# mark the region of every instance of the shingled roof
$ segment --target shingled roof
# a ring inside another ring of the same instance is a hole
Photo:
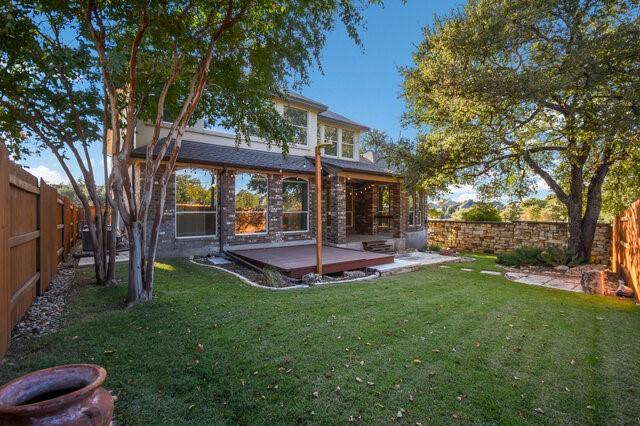
[[[314,161],[313,157],[290,155],[283,159],[282,153],[260,151],[252,149],[183,140],[178,157],[178,162],[222,167],[238,168],[311,174],[315,173]],[[393,171],[389,170],[383,162],[371,162],[363,157],[358,161],[352,161],[334,158],[322,157],[323,169],[331,173],[342,171],[357,172],[385,176],[392,176],[396,175]],[[145,158],[146,152],[146,147],[142,146],[133,150],[132,154],[133,158]],[[168,160],[168,154],[164,157]]]

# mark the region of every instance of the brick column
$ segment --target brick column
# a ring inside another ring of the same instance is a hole
[[[268,177],[268,232],[271,242],[283,242],[282,223],[283,200],[282,191],[282,183],[283,177],[279,174],[270,174]]]
[[[233,241],[235,232],[235,172],[230,170],[226,170],[220,174],[220,221],[219,228],[222,235],[222,243],[227,244]]]
[[[402,238],[406,236],[407,226],[407,211],[408,207],[407,192],[405,188],[400,184],[393,184],[389,186],[391,202],[390,210],[393,217],[391,227],[394,238]]]
[[[377,217],[379,200],[379,186],[376,184],[370,184],[367,191],[371,193],[370,197],[371,201],[369,207],[369,211],[368,211],[370,223],[369,232],[370,235],[374,235],[378,233],[378,221]]]
[[[331,185],[330,194],[330,202],[331,222],[326,240],[330,243],[335,244],[346,244],[346,183],[345,178],[335,176],[331,176],[329,180]]]

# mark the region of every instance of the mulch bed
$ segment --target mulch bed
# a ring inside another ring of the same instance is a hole
[[[212,265],[238,274],[257,284],[268,287],[276,287],[283,288],[301,285],[305,285],[305,281],[291,280],[279,274],[282,279],[278,281],[278,285],[273,285],[273,283],[265,277],[265,274],[244,264],[238,262],[233,259],[228,259],[232,262],[221,264],[214,264],[210,262],[210,257],[194,257],[193,260],[198,263],[205,265]],[[341,280],[348,280],[354,278],[342,274],[339,276],[323,276],[321,282],[317,282],[310,285],[328,282],[333,282]],[[371,273],[366,273],[365,276],[371,275]]]

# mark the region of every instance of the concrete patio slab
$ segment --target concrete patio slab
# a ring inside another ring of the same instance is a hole
[[[78,266],[81,267],[94,265],[94,260],[93,256],[88,256],[90,257],[83,257],[79,259]],[[122,262],[124,262],[129,260],[129,256],[128,252],[121,252],[116,255],[116,261],[117,263]]]

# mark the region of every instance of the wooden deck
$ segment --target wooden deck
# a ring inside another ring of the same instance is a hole
[[[236,256],[261,268],[270,266],[293,278],[302,278],[306,273],[316,272],[316,261],[315,244],[240,250],[227,250],[230,254]],[[323,274],[329,274],[336,273],[390,263],[394,262],[394,255],[381,254],[330,246],[323,246]]]

